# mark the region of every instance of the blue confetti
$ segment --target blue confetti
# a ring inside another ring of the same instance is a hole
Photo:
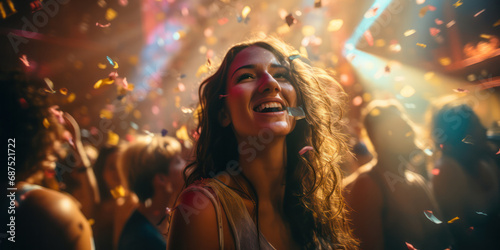
[[[476,214],[480,215],[489,216],[485,213],[481,212],[476,212]]]
[[[166,129],[162,129],[161,134],[163,137],[167,135],[168,131]]]
[[[424,212],[425,216],[431,221],[435,223],[436,224],[441,224],[442,222],[441,220],[437,219],[434,215],[432,211],[428,210],[427,210],[425,211]]]
[[[113,60],[108,56],[107,55],[107,59],[109,63],[113,66],[115,65]]]

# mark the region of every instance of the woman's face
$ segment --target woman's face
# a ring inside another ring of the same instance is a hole
[[[297,97],[296,92],[289,80],[289,72],[288,68],[280,64],[272,52],[257,46],[251,46],[243,50],[237,54],[229,68],[227,79],[226,116],[224,119],[228,120],[232,123],[237,136],[254,136],[259,134],[263,129],[270,130],[274,136],[284,136],[290,133],[293,129],[295,125],[295,119],[287,114],[286,107],[297,107]]]

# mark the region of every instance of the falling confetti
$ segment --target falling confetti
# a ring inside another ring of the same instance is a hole
[[[287,107],[288,115],[291,116],[295,117],[296,120],[304,119],[306,116],[304,110],[300,106],[298,107]]]
[[[47,118],[44,118],[43,123],[43,124],[45,128],[49,128],[50,124],[50,123]]]
[[[458,217],[456,217],[448,221],[448,224],[454,223],[455,221],[461,219]]]
[[[162,137],[166,136],[168,132],[168,130],[164,129],[162,129],[161,132]]]
[[[361,96],[357,96],[353,98],[352,102],[354,106],[360,106],[363,102],[363,100]]]
[[[436,218],[432,211],[428,210],[425,210],[424,213],[425,216],[431,221],[436,224],[441,224],[442,222],[442,221]]]
[[[106,69],[107,67],[107,65],[102,63],[98,63],[98,65],[97,65],[99,69]]]
[[[28,60],[26,55],[23,55],[19,58],[23,64],[27,67],[31,67],[30,66],[29,60]]]
[[[340,30],[340,29],[343,25],[343,20],[341,19],[334,19],[330,21],[327,29],[328,31],[332,32]]]
[[[442,25],[443,23],[443,21],[439,19],[435,19],[435,23],[438,25]]]
[[[302,155],[309,151],[310,151],[315,149],[311,146],[307,146],[303,147],[299,152],[299,155]]]
[[[96,22],[96,26],[104,28],[112,26],[111,25],[111,23],[103,24],[102,24],[98,22]]]
[[[68,96],[67,101],[68,103],[72,103],[76,98],[76,94],[74,93],[72,93]]]
[[[122,6],[127,6],[128,4],[128,0],[119,0],[119,4]]]
[[[285,20],[287,24],[289,27],[293,24],[296,23],[296,20],[291,13],[289,14],[285,17]]]
[[[441,57],[443,58],[439,58],[439,63],[443,66],[449,66],[451,63],[451,59],[448,57]]]
[[[58,91],[62,94],[65,95],[67,95],[68,91],[66,88],[62,88]]]
[[[494,23],[493,27],[495,27],[500,26],[500,19]]]
[[[428,46],[426,44],[418,43],[415,45],[422,47],[422,48],[426,48]]]
[[[219,25],[223,25],[227,23],[229,20],[229,19],[224,17],[224,18],[217,19],[219,20],[217,21]]]
[[[416,30],[413,29],[405,31],[404,36],[406,36],[407,37],[412,35],[416,33]]]
[[[114,66],[114,61],[108,56],[106,57],[109,63],[113,66]]]
[[[110,130],[108,132],[108,137],[107,144],[110,145],[114,146],[118,145],[119,139],[119,135],[115,133]]]
[[[450,21],[449,23],[447,23],[446,27],[449,28],[451,27],[456,23],[455,20]]]
[[[436,9],[437,8],[431,5],[427,5],[427,6],[421,8],[419,12],[419,17],[421,17],[421,18],[425,16],[428,11],[435,11]]]
[[[245,6],[242,11],[241,15],[242,19],[246,19],[247,18],[249,13],[251,12],[251,8],[249,6]]]
[[[431,36],[437,36],[441,31],[442,30],[432,27],[429,29]]]
[[[189,136],[188,134],[186,125],[182,125],[181,128],[176,131],[176,137],[181,140],[187,140],[185,141],[189,140]]]
[[[462,142],[466,144],[474,145],[474,140],[472,136],[468,135],[463,139],[462,138]]]
[[[56,93],[56,91],[54,89],[54,85],[52,81],[48,78],[44,78],[45,84],[46,82],[48,89],[49,87],[49,91],[46,92],[52,93]]]
[[[439,175],[440,171],[441,170],[437,168],[433,168],[435,169],[432,169],[432,174],[435,176]]]
[[[116,18],[117,14],[117,13],[114,9],[110,8],[108,8],[105,15],[106,20],[111,21]]]
[[[489,39],[488,40],[493,36],[486,34],[481,34],[480,37],[485,39]]]
[[[499,150],[496,154],[496,155],[500,155],[500,148]]]
[[[380,115],[380,110],[376,108],[374,109],[369,113],[371,117],[372,116],[375,117]]]
[[[411,244],[407,242],[405,242],[406,245],[409,250],[419,250],[417,249]]]
[[[483,13],[486,9],[484,9],[480,11],[473,16],[476,17]]]
[[[462,0],[458,0],[457,2],[452,5],[456,8],[462,5],[463,4]]]
[[[485,216],[489,216],[485,213],[481,212],[476,212],[476,214]]]

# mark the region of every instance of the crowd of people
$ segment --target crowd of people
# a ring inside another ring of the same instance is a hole
[[[200,84],[197,132],[193,149],[186,159],[181,142],[167,135],[147,134],[116,145],[101,145],[94,156],[82,142],[79,125],[72,116],[53,105],[40,80],[21,72],[3,72],[0,77],[3,106],[8,110],[0,131],[3,139],[14,139],[16,156],[16,241],[10,245],[15,249],[309,249],[494,249],[500,246],[500,159],[497,146],[486,137],[486,130],[471,107],[459,102],[452,102],[430,110],[429,126],[423,130],[414,124],[397,100],[376,100],[366,106],[361,118],[367,138],[357,137],[353,146],[349,143],[343,118],[347,96],[331,75],[322,69],[313,66],[291,46],[276,38],[269,37],[242,42],[230,48],[219,67]],[[426,129],[433,144],[429,149],[422,149],[415,141]]]

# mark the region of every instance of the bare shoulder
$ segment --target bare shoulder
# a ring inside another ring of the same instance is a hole
[[[52,245],[59,246],[63,246],[67,249],[91,249],[91,245],[92,231],[88,222],[70,196],[58,192],[53,190],[43,188],[31,191],[24,196],[18,209],[19,217],[24,225],[22,230],[35,242],[42,240],[47,247]]]
[[[383,201],[383,195],[381,190],[379,186],[373,178],[369,175],[369,171],[359,174],[357,177],[349,186],[349,192],[346,196],[348,202],[350,206],[357,207],[363,207],[367,206],[367,208],[371,207],[372,208],[381,206]]]
[[[209,191],[201,187],[191,186],[182,192],[177,202],[176,207],[173,213],[169,231],[168,241],[167,245],[169,249],[219,249],[217,217],[215,208],[207,194]]]

